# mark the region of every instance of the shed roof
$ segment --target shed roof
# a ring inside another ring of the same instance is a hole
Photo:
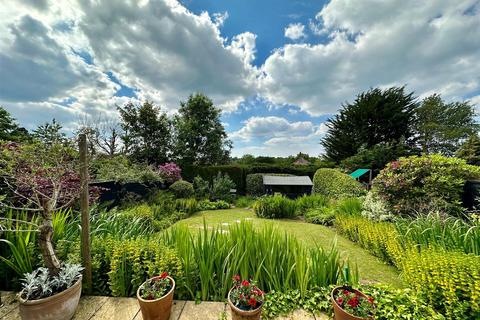
[[[358,169],[356,170],[350,174],[350,176],[356,179],[360,177],[366,173],[370,171],[370,169]]]
[[[278,176],[264,175],[263,178],[263,184],[266,185],[278,185],[299,186],[312,186],[313,184],[309,176]]]

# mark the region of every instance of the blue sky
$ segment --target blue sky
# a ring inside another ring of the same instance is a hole
[[[72,0],[68,2],[50,0],[32,1],[6,0],[0,6],[0,103],[23,125],[31,129],[55,117],[69,131],[76,130],[81,119],[119,119],[115,107],[128,102],[141,103],[148,99],[173,115],[181,102],[194,92],[206,93],[222,111],[222,120],[234,144],[233,156],[245,154],[284,156],[304,152],[314,155],[323,153],[319,142],[326,132],[325,122],[346,101],[352,101],[357,94],[372,87],[404,85],[420,98],[439,92],[446,101],[467,100],[480,106],[480,0],[419,2],[415,0],[243,1],[172,0],[110,1]]]

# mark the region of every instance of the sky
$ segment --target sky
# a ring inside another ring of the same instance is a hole
[[[21,1],[3,0],[0,5],[0,103],[24,126],[31,129],[53,118],[62,123],[67,131],[75,131],[81,119],[118,118],[116,106],[129,102],[140,103],[149,99],[170,114],[174,114],[191,93],[203,92],[222,110],[222,121],[234,145],[232,156],[240,156],[244,154],[286,156],[302,152],[315,156],[324,152],[319,142],[326,132],[325,121],[339,110],[342,104],[353,100],[357,94],[373,87],[405,86],[420,98],[439,92],[446,101],[469,100],[480,107],[480,0],[442,0],[428,1],[406,0],[261,0],[115,0],[25,0]]]

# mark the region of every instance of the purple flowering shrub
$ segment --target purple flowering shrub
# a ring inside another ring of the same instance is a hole
[[[181,174],[181,168],[176,164],[172,162],[168,163],[166,163],[162,165],[158,166],[158,171],[160,175],[165,181],[167,183],[171,184],[177,181],[182,179]]]

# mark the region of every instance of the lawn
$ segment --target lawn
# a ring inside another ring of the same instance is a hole
[[[247,219],[251,219],[254,225],[258,226],[269,223],[273,223],[279,228],[288,232],[294,235],[300,240],[304,241],[308,245],[313,246],[317,245],[327,248],[331,246],[332,242],[336,241],[342,256],[356,263],[359,269],[362,281],[369,282],[379,282],[389,284],[394,287],[405,287],[401,279],[398,272],[394,267],[385,264],[377,258],[347,239],[336,233],[334,229],[320,225],[306,223],[299,220],[269,220],[256,217],[252,210],[246,209],[226,209],[228,210],[205,211],[197,213],[186,219],[178,222],[177,224],[182,224],[194,228],[202,228],[204,219],[209,226],[223,226],[226,228],[230,223],[234,223],[238,220]]]

